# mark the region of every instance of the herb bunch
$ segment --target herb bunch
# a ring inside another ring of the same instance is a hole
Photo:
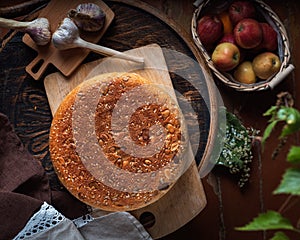
[[[230,173],[238,177],[238,183],[239,187],[243,187],[248,181],[250,176],[250,164],[252,161],[253,156],[252,151],[252,141],[251,137],[255,131],[253,130],[247,129],[235,115],[227,111],[226,116],[227,123],[226,124],[226,131],[224,144],[219,158],[217,164],[228,168]]]

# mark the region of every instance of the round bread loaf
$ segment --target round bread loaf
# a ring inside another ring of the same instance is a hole
[[[185,170],[185,165],[182,157],[185,148],[186,138],[184,131],[182,116],[177,104],[163,88],[153,84],[146,79],[135,73],[109,73],[96,76],[82,83],[70,92],[62,102],[54,116],[51,127],[49,144],[52,163],[60,181],[78,199],[93,207],[109,211],[127,211],[143,207],[157,200],[167,192]]]

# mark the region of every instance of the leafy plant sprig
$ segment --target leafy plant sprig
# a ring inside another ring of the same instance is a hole
[[[278,211],[269,210],[269,211],[260,214],[249,223],[244,226],[235,228],[237,230],[244,231],[277,230],[271,240],[289,240],[288,236],[283,232],[278,230],[288,230],[296,232],[300,234],[300,229],[292,225],[290,221],[286,218]],[[284,123],[279,139],[283,139],[292,134],[300,132],[300,112],[291,106],[283,106],[278,104],[277,106],[273,106],[263,115],[270,116],[269,124],[263,134],[262,142],[263,146],[268,138],[269,138],[272,131],[279,121]],[[286,170],[278,187],[273,192],[273,194],[289,194],[289,200],[291,196],[300,196],[300,146],[292,146],[289,151],[287,156],[287,160],[292,166]]]
[[[291,107],[281,106],[280,107],[276,106],[272,106],[265,114],[264,112],[264,116],[271,116],[270,122],[265,131],[263,135],[262,142],[264,146],[265,142],[270,135],[273,129],[274,129],[278,122],[285,122],[285,124],[279,137],[279,138],[283,138],[293,133],[294,133],[300,129],[300,112],[296,109]]]
[[[256,130],[252,129],[247,129],[235,115],[227,111],[226,112],[226,130],[225,139],[221,153],[217,162],[217,165],[227,167],[230,173],[238,177],[238,186],[242,188],[248,182],[250,175],[250,164],[252,161],[253,156],[252,151],[252,137],[256,134]]]

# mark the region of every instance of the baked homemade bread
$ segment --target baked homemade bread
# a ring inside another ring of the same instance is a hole
[[[143,207],[157,200],[170,189],[186,168],[183,157],[185,148],[186,138],[181,112],[175,100],[160,86],[154,85],[146,79],[135,73],[109,73],[96,76],[80,84],[67,95],[54,115],[50,131],[50,153],[54,168],[62,184],[78,199],[93,207],[109,211],[127,211]]]

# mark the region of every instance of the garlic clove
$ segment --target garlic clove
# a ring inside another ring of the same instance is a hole
[[[68,13],[68,17],[70,17],[75,23],[78,27],[80,29],[86,31],[98,31],[102,29],[104,25],[106,16],[105,12],[96,4],[92,3],[82,3],[77,6],[76,9],[71,9]]]
[[[0,16],[0,27],[11,29],[15,29],[22,32],[28,33],[33,40],[38,45],[45,45],[50,42],[51,38],[50,26],[49,22],[47,18],[38,18],[30,22],[23,22],[12,19],[8,19],[2,18]]]
[[[28,33],[33,40],[37,45],[45,45],[49,43],[51,39],[51,35],[49,22],[47,18],[38,18],[34,20],[33,20],[29,26],[25,29],[24,28],[24,32]]]
[[[64,19],[61,24],[55,32],[53,33],[52,38],[52,42],[54,46],[60,50],[68,49],[77,46],[74,46],[74,43],[77,38],[79,38],[79,32],[77,27],[73,21],[69,18],[64,18]]]

